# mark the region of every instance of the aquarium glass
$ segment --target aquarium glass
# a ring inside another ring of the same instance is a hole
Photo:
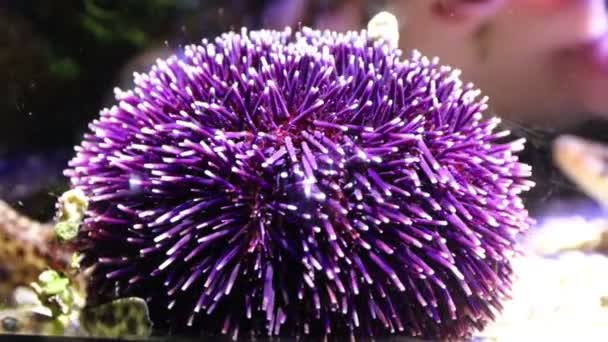
[[[608,2],[604,0],[156,0],[143,1],[77,0],[70,1],[0,0],[0,342],[31,336],[58,341],[66,338],[262,340],[545,341],[601,341],[608,337]]]

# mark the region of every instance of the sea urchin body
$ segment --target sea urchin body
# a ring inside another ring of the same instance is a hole
[[[519,195],[531,186],[529,166],[519,163],[514,153],[523,147],[523,141],[503,141],[509,132],[493,132],[499,120],[482,118],[486,100],[476,100],[479,91],[460,82],[457,72],[415,53],[410,60],[401,60],[401,51],[368,38],[365,31],[341,34],[304,29],[297,32],[257,31],[225,34],[211,42],[187,46],[181,55],[158,61],[147,74],[135,74],[135,89],[116,92],[118,105],[106,110],[92,123],[66,173],[75,187],[84,191],[91,201],[78,241],[86,265],[92,265],[91,296],[101,298],[136,296],[147,299],[156,325],[176,331],[219,332],[235,337],[242,333],[258,335],[385,335],[395,333],[437,338],[459,338],[484,325],[501,308],[500,301],[509,293],[511,277],[510,256],[514,252],[517,234],[529,227],[529,219]]]

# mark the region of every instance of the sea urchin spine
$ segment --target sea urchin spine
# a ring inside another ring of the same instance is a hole
[[[519,195],[531,186],[529,166],[519,163],[514,153],[523,148],[523,141],[504,141],[509,132],[494,132],[499,120],[482,118],[486,100],[475,100],[480,91],[461,83],[457,72],[415,53],[410,60],[401,60],[401,52],[386,43],[370,39],[365,31],[340,33],[305,28],[300,31],[257,31],[225,34],[212,41],[186,47],[181,55],[158,61],[147,74],[135,74],[135,89],[115,92],[118,105],[102,111],[100,118],[92,123],[66,174],[91,200],[78,241],[86,265],[94,266],[90,295],[98,299],[133,296],[147,299],[156,325],[174,331],[219,332],[236,337],[239,331],[256,335],[383,335],[395,333],[437,338],[459,338],[484,325],[501,307],[500,300],[509,293],[512,273],[509,258],[515,249],[517,235],[531,224]]]

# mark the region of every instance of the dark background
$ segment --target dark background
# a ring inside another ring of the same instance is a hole
[[[261,25],[259,13],[265,1],[229,0],[151,0],[141,1],[67,0],[59,1],[37,0],[0,1],[0,197],[29,214],[41,219],[47,219],[55,196],[66,188],[61,172],[90,121],[97,116],[100,109],[111,104],[113,86],[128,88],[132,70],[145,71],[158,55],[166,56],[183,44],[193,42],[242,25],[257,27]]]

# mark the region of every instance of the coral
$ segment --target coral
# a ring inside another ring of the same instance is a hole
[[[36,280],[40,272],[49,267],[62,269],[68,265],[71,253],[57,243],[52,226],[37,222],[20,214],[4,202],[0,201],[0,298],[9,298],[14,288],[20,285],[27,285],[31,282]]]

